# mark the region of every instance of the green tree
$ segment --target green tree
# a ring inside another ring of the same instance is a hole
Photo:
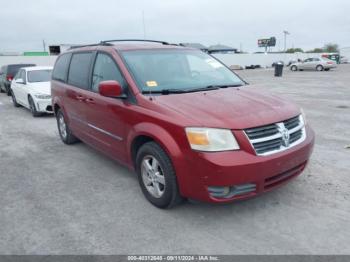
[[[333,53],[337,53],[339,52],[339,48],[338,44],[333,43],[329,43],[325,45],[323,49],[325,51],[323,52]]]
[[[315,48],[312,50],[307,51],[307,53],[320,53],[324,52],[324,49],[322,48]]]
[[[299,48],[290,48],[286,50],[286,53],[293,53],[300,52],[304,52],[303,49]]]

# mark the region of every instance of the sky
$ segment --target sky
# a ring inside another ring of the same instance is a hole
[[[0,0],[0,51],[43,51],[43,39],[47,45],[60,44],[84,44],[93,43],[108,39],[134,38],[163,40],[174,43],[185,42],[198,42],[205,45],[224,44],[249,52],[264,50],[257,48],[257,39],[262,38],[268,38],[274,36],[278,39],[274,51],[283,50],[284,46],[283,30],[291,32],[287,39],[287,48],[300,47],[306,50],[321,47],[330,42],[336,43],[343,47],[350,47],[350,0],[344,0],[196,0],[93,0]]]

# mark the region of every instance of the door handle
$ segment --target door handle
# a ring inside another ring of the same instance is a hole
[[[82,102],[83,100],[84,102],[84,97],[80,95],[77,95],[76,98],[77,100]]]
[[[94,100],[90,98],[86,98],[88,99],[85,99],[85,102],[89,104],[95,104]]]

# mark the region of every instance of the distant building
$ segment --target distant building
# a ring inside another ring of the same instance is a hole
[[[211,53],[238,53],[238,49],[228,46],[219,44],[218,44],[217,45],[213,45],[208,48],[208,52]]]
[[[0,56],[19,56],[23,54],[20,52],[0,52]]]
[[[81,45],[75,44],[60,44],[58,45],[50,45],[49,48],[49,54],[52,55],[58,55],[64,52],[73,47],[79,46]]]
[[[179,45],[186,47],[194,48],[199,49],[205,52],[208,52],[208,47],[205,46],[199,43],[180,43]]]

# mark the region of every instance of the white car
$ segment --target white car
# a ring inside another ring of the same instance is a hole
[[[340,64],[348,64],[349,63],[349,59],[343,56],[341,56],[340,59]]]
[[[333,68],[336,68],[336,63],[333,61],[329,59],[325,58],[309,58],[301,62],[297,62],[293,63],[289,66],[292,71],[296,71],[301,70],[299,71],[305,70],[328,71]]]
[[[54,68],[50,67],[37,66],[31,67],[22,68],[19,70],[11,84],[11,92],[13,103],[15,107],[23,106],[31,110],[34,117],[40,116],[44,113],[53,113],[51,98],[51,89],[50,84],[52,69]]]

